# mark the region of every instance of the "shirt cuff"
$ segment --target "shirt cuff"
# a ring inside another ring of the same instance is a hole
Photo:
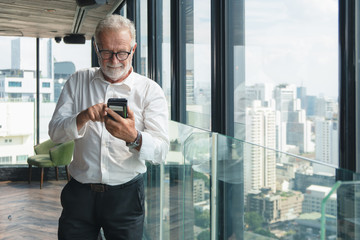
[[[71,119],[69,131],[71,131],[71,133],[69,134],[73,135],[74,139],[82,138],[85,135],[86,129],[88,125],[88,123],[86,123],[78,132],[76,120],[77,119],[77,115]]]
[[[141,160],[154,161],[154,147],[153,140],[152,136],[148,133],[144,132],[141,132],[142,136],[142,140],[141,147],[139,153],[139,159]],[[132,149],[132,151],[136,151],[138,150]]]

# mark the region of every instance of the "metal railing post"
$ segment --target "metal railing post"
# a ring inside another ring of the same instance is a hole
[[[163,162],[160,166],[160,217],[159,236],[159,240],[162,240],[163,238],[163,217],[164,199],[164,164]]]
[[[212,143],[211,164],[211,198],[210,202],[211,208],[210,206],[211,212],[211,238],[212,240],[216,240],[217,238],[217,150],[218,134],[216,133],[212,133]]]

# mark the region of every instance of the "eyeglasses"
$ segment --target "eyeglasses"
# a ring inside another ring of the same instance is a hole
[[[115,52],[108,50],[99,50],[99,49],[96,43],[96,45],[97,49],[100,54],[100,55],[103,60],[107,60],[111,59],[114,54],[119,61],[123,61],[127,59],[131,53],[133,48],[131,48],[130,52],[125,51]]]

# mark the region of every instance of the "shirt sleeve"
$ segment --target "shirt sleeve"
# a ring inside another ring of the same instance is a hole
[[[155,164],[159,164],[165,161],[169,148],[168,123],[168,105],[163,91],[157,83],[154,83],[148,90],[146,100],[144,112],[144,131],[142,131],[142,145],[139,154],[139,159],[149,161]]]
[[[76,139],[82,137],[84,134],[87,124],[78,132],[76,122],[76,118],[79,113],[75,111],[74,98],[73,100],[74,92],[73,88],[71,85],[73,77],[72,75],[66,83],[63,89],[57,104],[51,120],[49,123],[49,129],[48,133],[51,139],[55,142],[64,142]]]

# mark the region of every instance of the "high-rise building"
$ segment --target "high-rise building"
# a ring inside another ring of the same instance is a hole
[[[307,101],[307,92],[306,94],[307,90],[306,87],[297,87],[297,98],[301,100],[301,107],[302,109],[306,109]]]
[[[305,109],[306,109],[307,116],[312,116],[316,115],[316,107],[317,97],[315,96],[306,96],[306,105]]]
[[[323,98],[318,98],[316,102],[316,116],[320,117],[331,118],[338,115],[338,102],[334,99],[327,98],[321,97]]]
[[[276,110],[280,111],[282,119],[280,120],[283,122],[287,122],[288,118],[288,112],[292,112],[296,110],[300,110],[296,103],[296,85],[282,84],[277,86],[276,86],[274,90],[274,96],[276,103]]]
[[[277,116],[277,124],[276,133],[277,137],[276,142],[277,140],[276,149],[282,151],[287,151],[287,132],[288,112],[293,112],[295,107],[294,107],[296,96],[296,89],[294,85],[289,85],[283,84],[275,87],[274,92],[274,97],[276,105],[276,110],[278,111]]]
[[[244,162],[245,172],[246,175],[251,175],[251,179],[245,182],[247,183],[244,189],[249,190],[251,189],[258,190],[265,187],[270,188],[272,192],[276,192],[276,160],[275,151],[257,146],[258,145],[275,149],[276,145],[276,122],[275,111],[269,108],[261,107],[259,100],[253,102],[253,107],[246,110],[247,125],[246,132],[246,140],[257,145],[246,145],[245,149],[246,159],[251,159],[251,162]]]
[[[295,85],[282,84],[277,86],[274,91],[274,96],[276,103],[276,110],[280,111],[279,118],[277,124],[277,148],[281,151],[288,151],[291,149],[297,153],[312,152],[314,147],[311,141],[311,122],[306,120],[306,111],[302,107],[302,103],[300,99],[296,98],[297,94],[297,90]]]
[[[339,150],[338,145],[338,123],[337,119],[323,119],[325,118],[316,120],[315,130],[316,134],[316,139],[315,137],[316,145],[316,159],[326,163],[338,166],[338,154]]]
[[[247,107],[251,107],[252,101],[256,100],[260,100],[261,101],[261,105],[265,107],[270,107],[274,104],[272,104],[273,100],[273,90],[274,88],[272,84],[262,83],[258,83],[260,84],[255,84],[251,86],[246,86],[246,91]]]
[[[194,203],[196,203],[201,202],[205,200],[205,184],[204,180],[200,179],[194,179],[193,186],[193,198]]]
[[[59,98],[63,87],[66,82],[70,76],[70,75],[74,73],[76,69],[74,63],[69,61],[65,61],[67,62],[55,62],[54,65],[54,100],[56,103]]]
[[[35,71],[36,69],[36,64],[35,39],[31,38],[17,38],[11,41],[11,69],[16,70],[25,70],[30,71],[28,70]],[[51,39],[41,39],[39,42],[40,56],[38,56],[42,59],[46,59],[46,61],[41,61],[40,64],[41,78],[53,78],[53,61],[52,44]],[[32,57],[33,60],[31,61],[28,60]]]

